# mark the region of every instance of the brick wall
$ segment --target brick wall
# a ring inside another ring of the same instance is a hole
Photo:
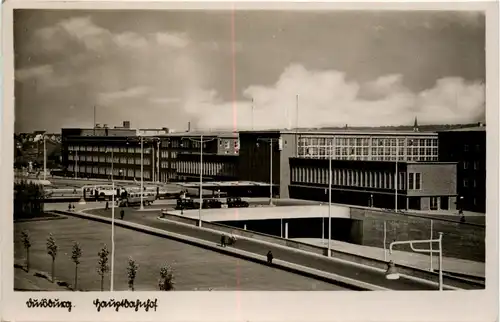
[[[431,220],[426,218],[417,217],[360,209],[351,209],[351,214],[354,219],[363,219],[362,245],[378,247],[383,248],[384,232],[384,219],[386,222],[386,232],[387,248],[393,240],[403,241],[408,240],[430,239]],[[443,232],[443,256],[485,262],[485,228],[478,225],[470,224],[462,224],[455,222],[433,219],[433,238],[437,238],[439,232]],[[400,250],[411,251],[409,246],[403,245],[398,245],[395,249]],[[419,245],[415,247],[428,248],[428,245]]]

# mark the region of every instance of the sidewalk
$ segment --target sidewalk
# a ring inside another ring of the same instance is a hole
[[[14,268],[14,290],[25,291],[68,291],[68,289],[64,287],[60,286],[56,283],[53,283],[44,278],[34,276],[35,271],[31,269],[29,273],[20,268]]]
[[[443,270],[458,273],[471,275],[481,277],[485,277],[485,263],[447,257],[443,257]],[[427,270],[430,270],[430,255],[394,250],[392,256],[387,248],[387,260],[393,260],[396,264],[400,264]],[[380,260],[384,260],[384,249],[375,247],[358,245],[335,240],[331,240],[331,245],[332,249],[367,257]],[[294,240],[313,245],[327,247],[328,241],[314,238],[295,238]],[[439,266],[438,259],[438,255],[433,255],[433,269],[437,270]],[[417,246],[420,248],[429,248],[429,245]]]

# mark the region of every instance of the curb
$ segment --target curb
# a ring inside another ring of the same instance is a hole
[[[321,255],[277,244],[269,242],[251,238],[244,236],[237,235],[237,239],[238,238],[249,240],[266,245],[270,245],[290,251],[315,257],[324,259],[327,258],[330,260],[339,262],[344,264],[353,266],[365,269],[371,270],[378,273],[385,273],[385,270],[345,260],[332,257],[328,257]],[[182,225],[213,232],[220,233],[220,231],[214,229],[196,226],[163,218],[157,217],[157,219],[168,222],[174,224]],[[404,278],[424,284],[438,288],[439,284],[431,281],[408,275],[400,274]],[[443,290],[461,290],[463,289],[452,286],[447,285],[443,285]]]
[[[227,255],[238,257],[263,265],[268,266],[266,256],[232,248],[224,248],[220,247],[215,243],[189,236],[174,233],[144,225],[123,221],[119,219],[115,219],[115,225],[121,227],[135,230],[154,235],[179,241]],[[293,273],[347,288],[352,290],[365,291],[389,291],[390,289],[344,277],[342,276],[318,270],[304,266],[280,260],[275,260],[271,266],[272,267]],[[112,220],[108,218],[81,212],[67,213],[68,216],[80,217],[92,220],[103,222],[110,224]],[[60,212],[66,213],[62,211],[56,211]]]

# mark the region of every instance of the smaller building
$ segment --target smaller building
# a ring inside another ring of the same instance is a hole
[[[347,160],[332,160],[332,188],[331,199],[333,203],[338,203],[380,208],[397,209],[436,210],[455,210],[456,190],[456,163],[422,162],[359,161]],[[290,184],[288,188],[288,193],[291,198],[314,200],[328,202],[328,191],[329,161],[324,159],[290,158]],[[398,176],[394,176],[397,170]]]

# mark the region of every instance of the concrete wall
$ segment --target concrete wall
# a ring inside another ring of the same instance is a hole
[[[280,191],[279,189],[280,198],[290,198],[288,188],[291,182],[290,167],[289,158],[296,156],[297,139],[297,135],[293,134],[282,134],[282,149],[280,152]]]
[[[424,163],[420,164],[416,163],[410,163],[407,165],[408,173],[421,173],[421,190],[408,190],[407,195],[410,196],[442,196],[457,195],[456,187],[457,167],[455,163]]]
[[[381,211],[376,211],[361,209],[351,209],[351,216],[356,219],[363,220],[362,245],[378,247],[383,248],[384,232],[384,219],[386,222],[386,234],[387,246],[394,240],[407,240],[430,239],[431,220],[426,218],[404,215],[395,214]],[[443,232],[443,256],[483,262],[485,262],[485,229],[483,226],[465,223],[463,224],[451,221],[432,219],[433,227],[433,237],[437,237],[439,232]],[[398,246],[398,250],[403,250],[410,251],[409,247],[402,245]]]

